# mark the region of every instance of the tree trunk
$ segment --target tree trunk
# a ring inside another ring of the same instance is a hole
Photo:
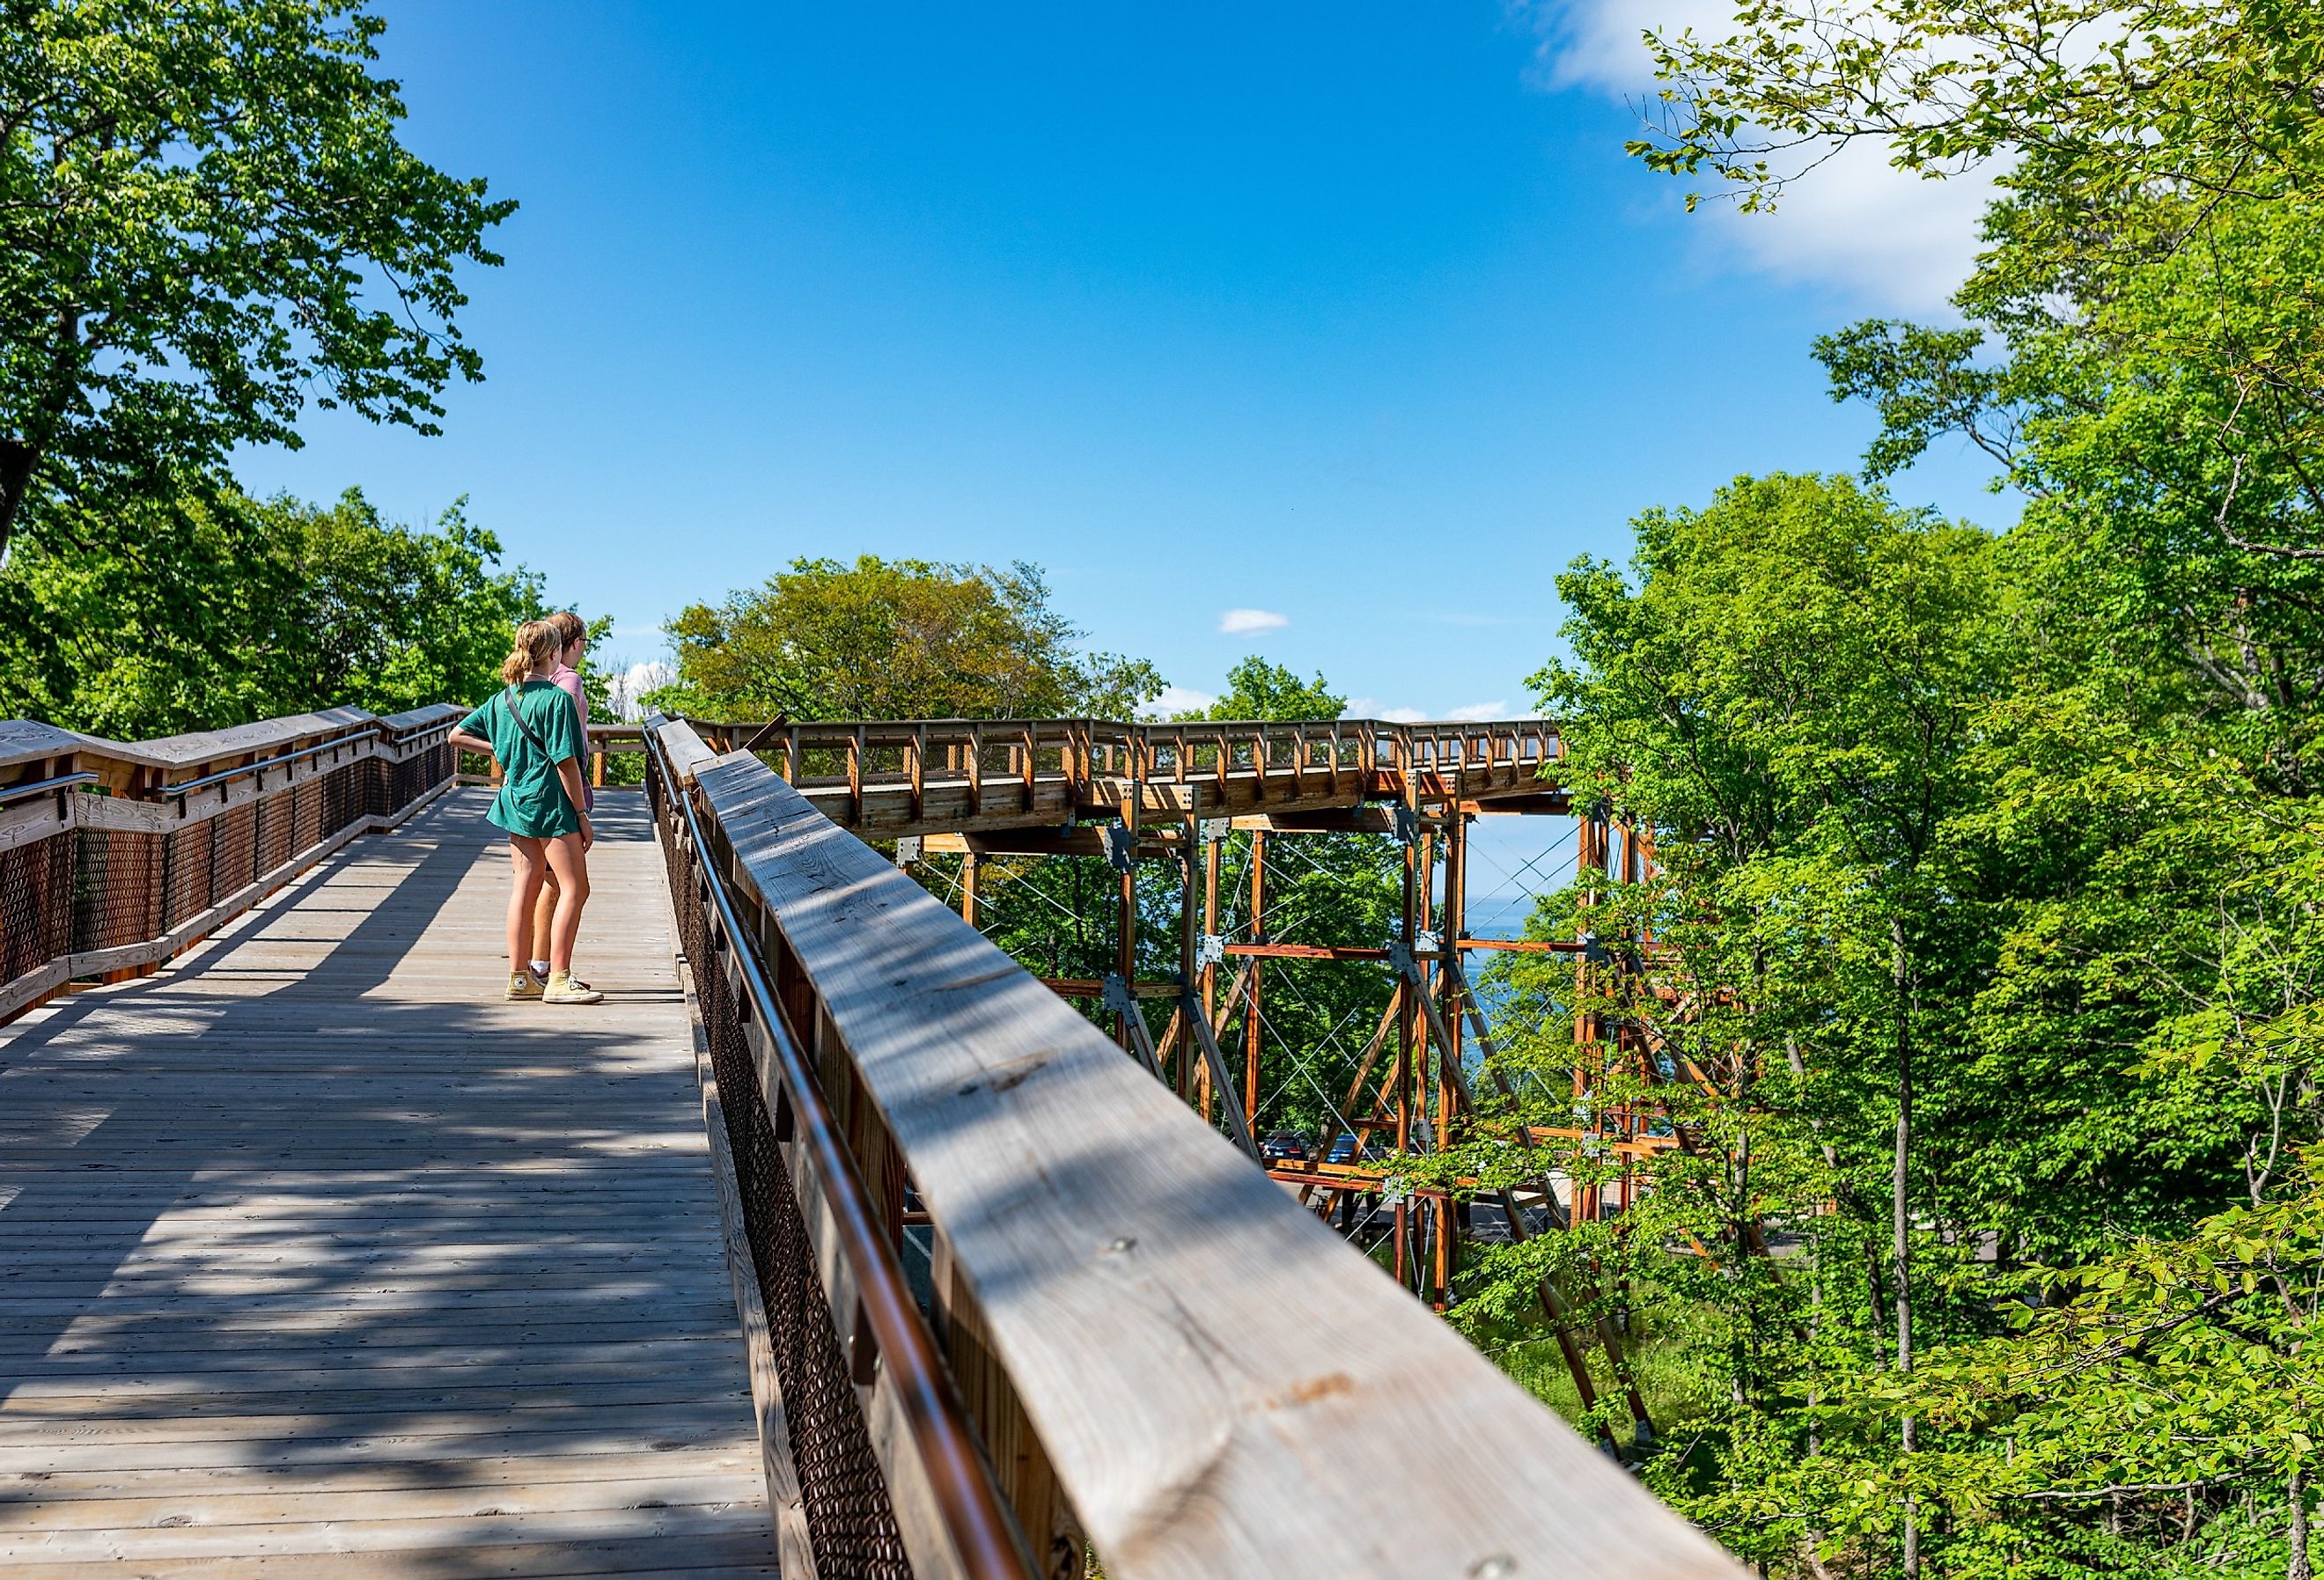
[[[2302,1470],[2293,1472],[2286,1484],[2290,1507],[2289,1549],[2285,1580],[2313,1580],[2309,1553],[2309,1522],[2305,1501],[2305,1474]]]
[[[31,476],[39,454],[33,444],[15,439],[0,438],[0,568],[5,568],[9,559],[14,523],[23,501],[29,490]]]
[[[1895,1274],[1895,1303],[1898,1372],[1910,1374],[1914,1362],[1910,1277],[1908,1167],[1911,1141],[1912,1097],[1912,1018],[1906,946],[1902,919],[1892,919],[1892,978],[1896,998],[1896,1083],[1897,1113],[1893,1170],[1893,1252]],[[1906,1495],[1903,1537],[1903,1572],[1908,1577],[1919,1575],[1919,1525],[1915,1500]],[[1915,1448],[1915,1419],[1908,1414],[1902,1422],[1902,1448],[1908,1456]]]

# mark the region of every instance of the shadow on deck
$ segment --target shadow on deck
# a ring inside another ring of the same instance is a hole
[[[588,1010],[502,1002],[503,848],[471,790],[454,793],[393,834],[364,838],[158,975],[69,998],[0,1031],[0,1561],[18,1575],[560,1575],[634,1572],[771,1575],[775,1554],[660,870],[641,798],[605,796],[581,968],[608,996]]]

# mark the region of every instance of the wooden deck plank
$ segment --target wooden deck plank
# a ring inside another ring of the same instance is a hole
[[[548,1580],[613,1574],[669,1574],[698,1580],[730,1580],[777,1575],[772,1559],[760,1560],[756,1537],[696,1536],[677,1544],[653,1538],[577,1542],[521,1543],[461,1550],[438,1548],[398,1553],[392,1566],[382,1553],[332,1555],[304,1553],[230,1557],[141,1558],[131,1572],[140,1580],[358,1580],[405,1576],[414,1580]],[[124,1570],[115,1559],[41,1561],[19,1559],[9,1563],[10,1580],[122,1580]]]
[[[0,1562],[14,1580],[124,1573],[162,1576],[774,1575],[776,1550],[656,847],[638,798],[604,797],[579,968],[609,993],[604,1005],[567,1010],[501,999],[505,846],[482,820],[483,792],[458,791],[394,834],[367,838],[152,977],[75,994],[0,1030]]]

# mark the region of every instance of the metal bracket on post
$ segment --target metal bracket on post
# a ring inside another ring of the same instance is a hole
[[[1397,845],[1408,847],[1417,843],[1420,831],[1421,820],[1416,810],[1408,805],[1399,802],[1392,805],[1393,836]]]
[[[907,836],[897,838],[894,860],[899,868],[908,868],[922,859],[923,843],[921,836]]]
[[[1219,843],[1227,839],[1231,828],[1231,819],[1223,818],[1206,818],[1200,821],[1200,839],[1208,843]]]
[[[1136,836],[1125,822],[1114,821],[1102,827],[1101,833],[1105,856],[1110,865],[1118,873],[1128,873],[1134,871],[1136,850]]]
[[[1130,984],[1121,975],[1113,972],[1102,980],[1102,1002],[1106,1008],[1124,1017],[1134,1055],[1157,1080],[1167,1080],[1162,1071],[1158,1054]]]
[[[1194,963],[1196,968],[1222,966],[1226,958],[1226,936],[1222,934],[1203,934],[1198,938]]]

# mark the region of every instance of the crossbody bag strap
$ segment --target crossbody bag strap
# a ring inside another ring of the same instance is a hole
[[[546,758],[549,755],[545,743],[523,717],[515,699],[520,694],[517,687],[512,686],[499,699],[520,731],[530,744]],[[556,772],[557,764],[551,762],[551,781],[556,784],[561,799],[570,807],[572,799],[565,791],[561,775]]]

